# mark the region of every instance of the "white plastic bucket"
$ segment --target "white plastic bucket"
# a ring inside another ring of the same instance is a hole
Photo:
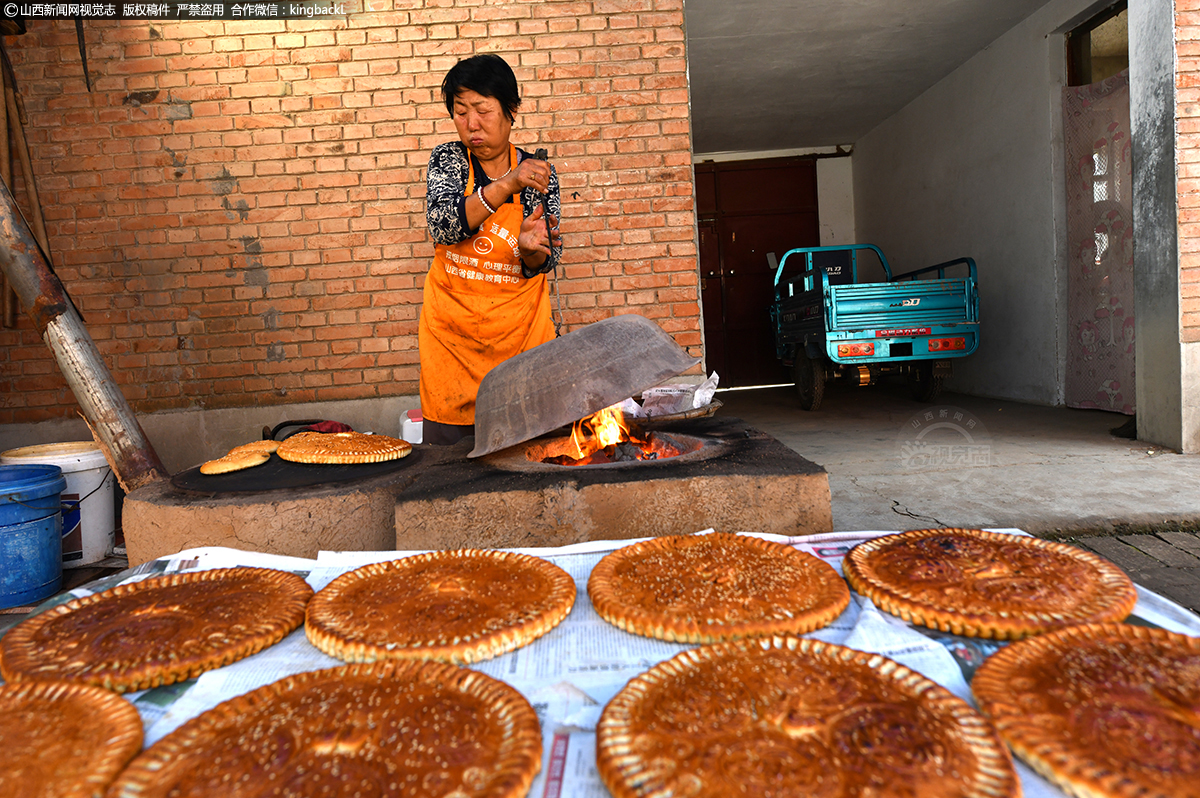
[[[419,408],[415,409],[407,410],[402,417],[401,432],[401,439],[413,444],[421,444],[423,436],[423,417],[422,412]]]
[[[0,453],[0,464],[7,465],[45,464],[58,466],[66,480],[66,488],[62,493],[62,555],[64,568],[80,567],[102,560],[112,552],[115,537],[114,476],[101,450],[93,440],[36,445],[12,449]]]

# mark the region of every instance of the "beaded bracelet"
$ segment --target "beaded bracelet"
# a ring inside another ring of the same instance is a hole
[[[485,198],[482,192],[484,186],[480,186],[477,190],[477,195],[484,208],[491,214],[496,214],[496,208],[492,207]]]

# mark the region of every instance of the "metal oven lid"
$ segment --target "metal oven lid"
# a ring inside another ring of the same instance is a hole
[[[518,355],[497,365],[483,378],[477,396],[475,412],[475,447],[467,457],[475,458],[521,443],[576,421],[675,376],[698,364],[701,359],[691,357],[655,323],[639,315],[619,315],[590,324]]]

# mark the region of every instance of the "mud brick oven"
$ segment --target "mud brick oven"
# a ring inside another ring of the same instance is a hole
[[[165,481],[133,492],[126,503],[127,542],[131,564],[197,546],[230,546],[312,558],[321,550],[413,550],[467,547],[520,547],[555,546],[595,539],[623,539],[695,532],[710,526],[725,531],[750,530],[787,535],[813,534],[832,530],[827,472],[777,441],[735,419],[715,417],[679,423],[662,432],[696,444],[695,450],[667,460],[573,467],[540,463],[541,439],[474,460],[467,459],[468,445],[439,448],[422,446],[386,474],[301,487],[256,489],[241,482],[235,491],[182,490]]]
[[[608,437],[574,422],[603,423],[607,407],[693,365],[694,360],[648,319],[626,315],[597,322],[508,360],[491,371],[480,386],[475,437],[452,447],[419,446],[404,459],[366,465],[306,466],[273,458],[265,467],[207,477],[194,468],[132,493],[126,504],[126,535],[131,561],[139,562],[196,545],[228,545],[310,557],[324,549],[427,549],[555,546],[597,539],[619,539],[692,533],[707,527],[798,535],[831,530],[830,492],[825,471],[767,435],[735,419],[683,414],[629,425],[613,417]]]

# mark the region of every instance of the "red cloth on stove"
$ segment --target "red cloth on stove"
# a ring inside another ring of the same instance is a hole
[[[322,422],[304,427],[302,431],[313,431],[323,433],[351,432],[353,430],[350,426],[340,422],[332,421],[322,421]]]

